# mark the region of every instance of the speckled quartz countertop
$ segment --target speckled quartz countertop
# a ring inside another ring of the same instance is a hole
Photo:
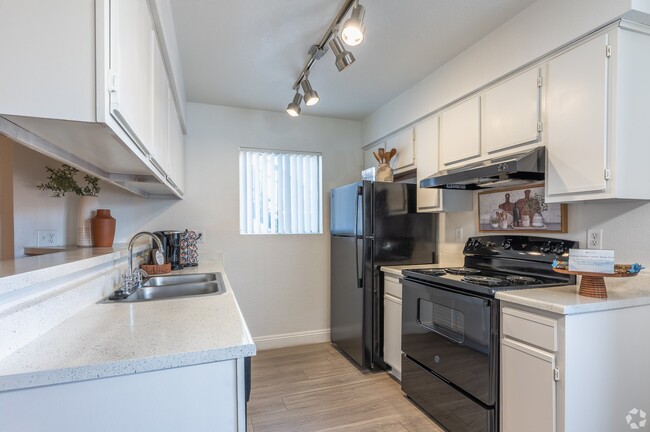
[[[17,351],[0,361],[0,391],[4,391],[55,384],[124,375],[225,360],[255,355],[256,349],[229,282],[219,261],[204,262],[200,266],[173,273],[191,273],[222,272],[226,290],[224,294],[134,303],[92,304]]]
[[[650,305],[650,275],[642,271],[638,276],[627,278],[616,278],[604,279],[607,287],[608,298],[604,299],[592,298],[578,295],[579,285],[498,292],[495,298],[508,302],[565,315],[593,312],[639,306]]]

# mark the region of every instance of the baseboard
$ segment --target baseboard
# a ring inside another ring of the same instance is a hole
[[[323,329],[321,330],[316,330],[272,335],[256,337],[253,338],[257,348],[257,350],[263,350],[288,347],[302,345],[330,342],[330,329]]]

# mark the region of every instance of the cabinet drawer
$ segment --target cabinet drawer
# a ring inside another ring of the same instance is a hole
[[[384,290],[385,294],[388,294],[399,299],[403,298],[402,297],[402,286],[397,277],[390,276],[386,275],[384,278]]]
[[[502,308],[502,335],[519,340],[552,352],[557,351],[557,320],[547,317],[508,307]]]

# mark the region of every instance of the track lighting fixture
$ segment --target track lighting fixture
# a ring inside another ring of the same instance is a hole
[[[300,105],[302,101],[302,96],[297,90],[296,93],[291,103],[289,103],[286,110],[289,115],[295,117],[299,116],[301,111]]]
[[[346,50],[341,40],[338,35],[335,35],[329,43],[329,47],[330,46],[335,57],[335,64],[339,71],[343,71],[344,69],[355,61],[354,55],[350,52]]]
[[[320,99],[317,92],[313,90],[310,83],[308,79],[307,73],[301,83],[303,89],[305,105],[310,106],[314,105],[319,102]]]
[[[364,38],[365,28],[363,21],[365,13],[365,8],[356,1],[355,2],[351,16],[344,24],[341,33],[342,40],[349,46],[356,46],[362,43]]]
[[[306,106],[313,106],[320,101],[318,93],[312,88],[308,78],[309,73],[314,64],[324,56],[328,49],[328,43],[334,55],[336,67],[340,72],[355,61],[354,55],[345,48],[344,43],[350,46],[358,46],[364,39],[365,27],[363,21],[365,13],[365,8],[359,4],[359,0],[344,0],[342,5],[320,41],[309,48],[306,62],[292,87],[296,92],[292,102],[288,104],[286,111],[290,115],[296,117],[300,115],[303,96],[300,92],[300,86],[304,94],[304,101]],[[342,24],[345,17],[351,11],[350,17]]]

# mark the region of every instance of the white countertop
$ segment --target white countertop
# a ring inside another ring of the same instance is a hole
[[[627,278],[604,278],[607,288],[608,298],[600,299],[582,296],[578,295],[579,285],[498,292],[495,297],[500,300],[533,308],[565,315],[593,312],[639,306],[650,305],[650,274],[642,271],[638,276]]]
[[[226,290],[225,294],[131,303],[92,304],[17,351],[0,361],[0,391],[5,391],[47,385],[116,376],[232,359],[255,355],[256,348],[237,303],[233,291],[220,263],[216,261],[209,263],[204,259],[199,266],[173,273],[190,273],[221,272]]]

